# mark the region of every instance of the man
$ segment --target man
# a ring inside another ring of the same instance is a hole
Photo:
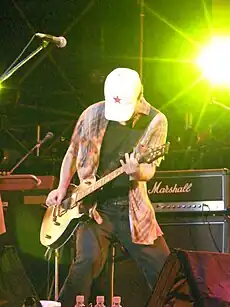
[[[145,163],[139,164],[137,157],[149,147],[156,147],[165,143],[167,132],[167,119],[162,113],[150,106],[144,98],[141,80],[137,72],[127,68],[117,68],[107,76],[104,86],[105,101],[94,104],[85,110],[79,118],[74,131],[70,145],[63,160],[60,175],[60,181],[57,189],[49,193],[47,200],[47,205],[60,204],[76,170],[82,187],[95,182],[96,174],[101,177],[122,165],[125,174],[120,176],[104,186],[103,190],[96,195],[97,207],[91,210],[92,219],[78,228],[76,234],[76,259],[71,268],[60,295],[60,300],[63,307],[72,307],[77,294],[85,295],[86,301],[89,296],[92,282],[101,272],[106,261],[110,242],[114,237],[123,245],[142,270],[151,289],[153,289],[160,271],[169,253],[169,250],[156,220],[153,208],[147,195],[146,182],[151,179],[160,163],[161,158],[151,164]]]

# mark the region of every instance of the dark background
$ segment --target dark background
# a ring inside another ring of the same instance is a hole
[[[46,33],[58,36],[64,35],[69,43],[61,50],[51,44],[1,85],[5,86],[0,91],[0,148],[7,158],[0,166],[0,170],[9,170],[36,142],[38,124],[41,129],[41,139],[49,130],[55,134],[54,138],[43,146],[38,157],[33,153],[14,173],[32,173],[36,175],[58,175],[61,161],[69,143],[73,128],[81,112],[89,105],[103,99],[103,82],[107,74],[116,67],[129,67],[140,71],[140,38],[141,34],[140,17],[140,2],[136,0],[59,0],[1,0],[0,19],[0,73],[4,72],[18,55],[36,32]],[[230,166],[229,154],[230,150],[229,117],[228,111],[210,103],[211,99],[210,92],[224,103],[229,104],[229,89],[212,89],[207,81],[195,82],[201,73],[191,61],[199,51],[199,47],[209,39],[210,27],[207,16],[212,19],[211,0],[145,0],[143,26],[143,80],[145,96],[150,103],[164,112],[169,120],[169,129],[168,140],[172,143],[169,154],[161,166],[161,170],[204,168],[221,168]],[[21,195],[12,196],[15,200],[7,214],[13,225],[11,229],[25,267],[38,292],[43,297],[46,290],[47,263],[43,259],[44,249],[39,245],[38,234],[44,210],[38,207],[32,207],[25,209],[22,205]],[[23,57],[33,51],[42,43],[37,37],[29,47]],[[61,262],[64,263],[64,273],[71,257],[68,249]],[[192,119],[189,124],[186,119],[188,116]]]

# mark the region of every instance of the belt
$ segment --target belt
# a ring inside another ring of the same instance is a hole
[[[103,202],[102,201],[101,205],[112,206],[128,206],[129,202],[129,201],[128,197],[118,197],[114,198],[109,198]]]
[[[117,199],[119,200],[115,199],[117,200],[109,199],[108,201],[111,205],[122,206],[126,206],[130,203],[129,202],[127,198],[123,199],[125,198],[121,199]]]

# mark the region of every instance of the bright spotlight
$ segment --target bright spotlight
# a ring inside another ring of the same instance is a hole
[[[196,62],[200,67],[203,73],[204,78],[209,79],[213,84],[220,85],[230,85],[230,37],[214,37],[209,44],[202,51]]]

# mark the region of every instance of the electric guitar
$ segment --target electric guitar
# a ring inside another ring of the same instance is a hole
[[[42,245],[56,249],[59,248],[67,242],[77,227],[80,221],[90,217],[82,208],[85,206],[82,204],[82,200],[94,192],[102,188],[106,184],[116,178],[124,172],[122,167],[120,167],[98,180],[93,184],[88,187],[80,188],[80,186],[70,185],[66,196],[61,205],[57,205],[51,206],[47,208],[42,222],[40,233],[40,241]],[[170,142],[156,148],[148,148],[144,153],[140,155],[137,159],[139,163],[151,163],[161,157],[168,153]]]

